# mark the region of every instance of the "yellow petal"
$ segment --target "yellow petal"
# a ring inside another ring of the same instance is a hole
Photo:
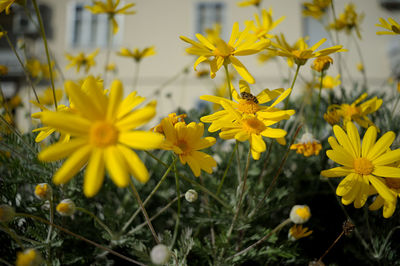
[[[68,156],[88,143],[88,140],[79,138],[75,138],[70,141],[65,143],[63,142],[59,142],[52,145],[48,147],[44,150],[42,151],[38,154],[38,158],[39,160],[47,162],[59,160],[64,158]]]
[[[360,153],[361,147],[360,137],[358,131],[356,127],[353,123],[347,123],[347,133],[350,141],[352,145],[355,152],[356,158],[360,157]]]
[[[320,174],[325,177],[339,177],[347,175],[351,173],[354,173],[354,170],[350,168],[340,167],[337,167],[321,171],[321,173]]]
[[[42,112],[41,119],[42,123],[63,132],[68,133],[74,136],[81,135],[87,135],[89,131],[91,125],[90,121],[82,117],[75,114],[62,112],[56,112],[46,111]]]
[[[128,146],[135,149],[146,150],[159,148],[162,143],[164,139],[164,136],[160,134],[152,132],[146,131],[130,131],[128,132],[124,132],[120,133],[119,140],[119,142]]]
[[[142,183],[146,183],[147,182],[149,178],[149,174],[146,167],[135,152],[128,148],[122,145],[118,145],[118,148],[121,153],[124,157],[127,165],[133,177]]]
[[[155,116],[156,112],[154,105],[148,105],[140,109],[134,111],[128,114],[116,122],[116,127],[117,126],[119,130],[124,131],[132,129],[139,127],[148,122]]]
[[[104,150],[104,158],[106,167],[112,181],[119,187],[124,187],[128,186],[129,182],[129,177],[126,164],[125,159],[121,153],[117,148],[116,146],[110,146]]]
[[[354,202],[354,206],[355,208],[359,208],[363,207],[368,197],[369,185],[370,187],[369,182],[366,176],[361,176],[360,182],[359,183],[360,189],[358,194]]]
[[[386,200],[384,201],[394,202],[396,199],[396,197],[391,193],[389,189],[381,179],[376,177],[372,175],[368,175],[368,178],[371,183],[380,195]]]
[[[352,144],[348,136],[340,126],[334,125],[333,130],[336,137],[341,146],[354,158],[357,158],[357,156]],[[352,122],[347,122],[350,123]]]
[[[377,131],[375,127],[371,126],[372,127],[369,127],[364,135],[362,143],[362,157],[367,157],[367,153],[368,154],[370,149],[374,146],[376,139],[377,135]]]
[[[393,142],[395,138],[395,134],[391,131],[387,132],[375,143],[375,144],[369,151],[367,155],[367,158],[370,160],[374,160],[380,156],[382,154],[386,152],[389,147]]]
[[[105,165],[103,154],[103,149],[93,149],[92,153],[89,160],[85,173],[84,180],[84,188],[83,190],[86,197],[92,197],[96,195],[100,189],[103,183],[104,177],[104,163]]]
[[[354,186],[357,182],[357,174],[353,173],[350,173],[340,182],[336,190],[336,194],[339,196],[343,196],[349,193]]]
[[[383,154],[374,160],[372,161],[375,166],[387,165],[392,163],[400,161],[400,149],[395,149],[397,150],[390,151]]]
[[[107,107],[107,111],[106,115],[107,119],[112,120],[115,116],[116,118],[117,111],[122,100],[123,95],[123,91],[122,84],[119,80],[114,80],[111,86],[108,106]]]
[[[86,163],[89,157],[92,150],[92,148],[90,145],[86,145],[77,150],[69,156],[69,157],[63,164],[61,168],[57,171],[53,177],[53,182],[57,185],[64,184],[68,182],[73,176],[77,174],[80,170]]]
[[[252,84],[256,83],[254,79],[243,64],[236,58],[234,56],[230,56],[229,58],[232,64],[242,78],[248,82],[248,83]]]
[[[329,158],[337,163],[341,164],[348,167],[348,168],[352,168],[353,166],[353,158],[346,156],[346,154],[344,153],[342,153],[336,150],[327,150],[326,153]]]
[[[377,175],[375,176],[394,178],[400,178],[400,168],[394,167],[385,166],[381,166],[377,165],[379,166],[375,166],[373,171],[372,174]]]

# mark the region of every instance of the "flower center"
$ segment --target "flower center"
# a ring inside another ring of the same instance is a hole
[[[261,121],[256,118],[249,118],[243,120],[243,129],[249,133],[252,134],[259,134],[263,131],[264,131],[266,127]]]
[[[345,114],[345,116],[350,117],[355,116],[353,115],[358,115],[360,112],[359,108],[355,106],[351,105],[344,104],[343,106],[343,110]]]
[[[90,130],[90,141],[93,145],[104,148],[110,145],[114,145],[117,143],[118,139],[118,131],[115,127],[114,125],[109,122],[105,121],[98,121],[93,124]]]
[[[301,207],[303,208],[297,208],[296,210],[296,214],[304,220],[305,220],[309,218],[311,214],[310,213],[309,208],[305,207]]]
[[[400,189],[400,180],[395,178],[385,178],[386,182],[386,184],[389,188],[396,189]]]
[[[187,153],[190,149],[190,147],[185,140],[178,140],[177,146],[182,150],[183,154]]]
[[[372,162],[365,158],[356,158],[353,163],[354,167],[356,173],[362,175],[367,175],[371,173],[374,169]]]
[[[239,100],[238,109],[239,111],[248,114],[255,114],[259,109],[259,108],[258,104],[251,100],[241,99]]]
[[[218,40],[217,43],[216,48],[213,52],[215,56],[217,56],[224,57],[224,58],[228,57],[234,53],[235,49],[224,41],[222,40]]]

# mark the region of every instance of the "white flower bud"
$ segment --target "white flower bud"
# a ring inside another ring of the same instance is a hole
[[[49,200],[51,197],[52,193],[52,189],[48,183],[40,183],[35,187],[35,191],[34,193],[37,198],[43,200]]]
[[[311,216],[310,208],[306,205],[296,205],[292,207],[290,214],[290,218],[293,223],[298,224],[302,224],[308,221]]]
[[[193,189],[189,189],[185,194],[185,199],[189,202],[191,203],[196,201],[198,198],[198,193]]]
[[[170,257],[171,253],[167,246],[166,246],[162,244],[157,244],[159,245],[154,246],[150,254],[151,260],[154,264],[161,265],[167,263]]]
[[[63,216],[71,216],[74,214],[76,206],[75,206],[74,202],[70,199],[64,199],[57,205],[56,209],[59,214]]]

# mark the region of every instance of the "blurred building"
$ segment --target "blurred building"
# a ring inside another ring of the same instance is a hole
[[[134,1],[136,14],[115,16],[121,29],[113,38],[110,62],[117,64],[117,72],[103,76],[106,58],[108,22],[105,15],[93,15],[83,6],[92,5],[92,1],[80,0],[40,0],[40,5],[52,54],[60,71],[55,87],[63,87],[61,79],[77,79],[85,76],[84,71],[77,73],[75,69],[64,69],[68,62],[65,57],[66,52],[75,55],[80,52],[91,53],[97,48],[102,49],[96,59],[97,65],[88,74],[101,75],[108,83],[115,78],[120,79],[126,87],[125,93],[134,89],[141,95],[158,100],[158,110],[160,115],[164,115],[175,110],[179,106],[187,109],[195,106],[199,103],[198,96],[210,93],[224,80],[224,73],[221,69],[213,81],[208,77],[198,78],[193,68],[194,57],[184,53],[188,45],[178,38],[182,35],[193,39],[196,32],[201,32],[217,23],[222,25],[222,36],[228,40],[234,22],[239,22],[242,30],[246,20],[253,20],[255,13],[260,12],[254,7],[238,7],[237,3],[242,1],[226,0],[129,0],[121,1],[121,6]],[[353,0],[357,12],[366,14],[361,26],[362,40],[347,36],[344,32],[339,34],[340,43],[350,51],[342,55],[344,65],[343,76],[344,82],[362,81],[362,76],[356,66],[362,61],[356,49],[357,44],[361,49],[369,86],[373,89],[379,89],[383,82],[394,75],[399,75],[400,39],[398,35],[376,35],[378,19],[391,17],[400,22],[400,0]],[[302,0],[289,0],[271,1],[263,0],[260,8],[272,8],[274,21],[285,15],[285,20],[271,33],[284,33],[289,43],[293,43],[299,37],[308,35],[311,45],[323,37],[329,38],[322,48],[333,45],[327,33],[318,21],[302,16]],[[25,9],[15,7],[9,16],[1,15],[1,23],[13,36],[14,45],[18,38],[25,38],[29,55],[22,56],[35,57],[46,63],[46,58],[40,36],[34,24],[26,18]],[[289,86],[286,79],[295,71],[288,71],[285,59],[280,58],[260,65],[256,56],[247,56],[240,59],[256,79],[256,84],[252,86],[257,93],[263,89]],[[18,63],[6,44],[1,40],[0,59],[5,64],[10,65],[10,76],[2,80],[2,84],[9,80],[15,83],[13,88],[17,91],[22,85],[26,86],[24,74]],[[145,59],[141,62],[137,86],[132,88],[136,69],[133,60],[116,55],[121,47],[142,49],[149,46],[155,46],[156,55]],[[337,15],[342,12],[348,0],[335,0],[335,7]],[[309,62],[302,70],[303,80],[310,77]],[[337,75],[338,69],[334,66],[328,73],[333,76]],[[301,87],[304,81],[300,80],[296,87]],[[42,88],[46,87],[49,83],[42,83]],[[199,66],[200,71],[208,66]],[[298,94],[301,88],[296,88]]]

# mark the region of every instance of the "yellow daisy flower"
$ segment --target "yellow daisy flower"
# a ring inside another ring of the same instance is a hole
[[[326,12],[331,3],[331,0],[314,0],[311,2],[307,2],[303,3],[303,10],[302,12],[303,16],[310,16],[314,18],[319,20]]]
[[[307,227],[303,228],[303,226],[294,224],[289,230],[288,234],[288,238],[292,241],[295,241],[308,236],[312,234],[313,231],[311,229],[309,232]]]
[[[343,52],[348,50],[342,48],[342,45],[338,45],[327,48],[317,51],[316,51],[327,39],[323,38],[311,47],[308,46],[304,38],[300,38],[294,47],[287,45],[286,41],[283,39],[281,43],[276,43],[272,42],[272,45],[277,49],[273,49],[278,56],[286,57],[291,59],[298,65],[304,65],[308,59],[312,58],[316,58],[324,56],[337,52]]]
[[[17,252],[17,258],[15,264],[17,266],[28,266],[26,265],[33,266],[37,266],[42,265],[43,261],[43,259],[40,253],[35,249],[29,248],[31,249],[27,249],[22,252]]]
[[[354,4],[346,4],[344,12],[340,14],[338,18],[332,23],[329,26],[329,28],[339,31],[345,30],[347,34],[349,34],[353,28],[358,36],[361,40],[360,25],[364,17],[364,14],[358,14],[356,13]]]
[[[53,105],[54,103],[53,91],[52,88],[48,87],[50,88],[45,89],[42,94],[38,97],[41,104],[44,105]],[[63,91],[60,89],[55,89],[56,99],[58,103],[61,100],[63,96]]]
[[[274,36],[268,33],[275,28],[278,25],[286,18],[282,17],[275,21],[273,21],[272,17],[273,13],[272,9],[266,10],[267,9],[262,9],[261,14],[261,21],[258,15],[259,14],[254,14],[255,20],[255,25],[253,21],[246,21],[245,24],[249,25],[251,32],[252,32],[260,39],[271,38]]]
[[[210,174],[212,173],[212,168],[216,166],[216,162],[213,157],[203,152],[198,151],[207,148],[215,144],[216,139],[212,137],[202,137],[204,132],[204,124],[192,122],[187,125],[183,122],[172,123],[171,119],[167,117],[163,119],[161,123],[165,140],[160,149],[171,150],[179,156],[180,160],[183,165],[187,163],[196,177],[200,176],[202,170]]]
[[[0,13],[4,11],[4,9],[7,16],[10,12],[11,5],[17,0],[0,0]]]
[[[176,115],[176,113],[171,113],[164,119],[168,119],[173,126],[175,126],[176,123],[181,122],[185,122],[184,120],[187,116],[186,114]],[[156,132],[162,134],[164,134],[164,132],[163,128],[162,123],[161,123],[150,129],[150,131]]]
[[[248,82],[253,84],[255,81],[254,79],[242,63],[238,60],[236,56],[243,56],[257,53],[269,46],[270,42],[269,40],[258,40],[256,36],[249,33],[250,29],[249,24],[243,32],[239,32],[239,25],[236,21],[233,26],[231,37],[227,44],[223,39],[213,40],[215,39],[208,39],[200,34],[195,34],[200,43],[183,36],[179,36],[182,40],[192,45],[192,46],[186,49],[187,53],[199,56],[194,65],[194,69],[196,70],[197,65],[205,61],[209,60],[210,56],[214,58],[209,61],[210,67],[210,74],[211,78],[215,77],[218,70],[223,66],[231,63],[238,73]]]
[[[377,24],[374,26],[381,27],[388,30],[389,31],[379,31],[375,33],[378,35],[393,35],[400,34],[400,24],[395,21],[394,19],[390,18],[389,17],[387,22],[383,18],[379,18],[379,20],[381,24]]]
[[[325,75],[322,82],[322,87],[326,89],[332,89],[340,85],[341,84],[340,75],[339,73],[336,77],[333,77],[329,75]],[[319,84],[318,87],[319,89]]]
[[[331,66],[329,65],[333,64],[333,60],[331,57],[327,56],[322,56],[320,57],[319,57],[314,60],[312,65],[311,68],[318,72],[326,71]]]
[[[236,4],[240,7],[245,7],[253,5],[257,7],[261,4],[262,0],[245,0]]]
[[[72,67],[76,67],[77,71],[78,72],[79,72],[81,67],[85,67],[85,74],[89,71],[91,67],[96,65],[96,63],[94,59],[97,55],[99,53],[99,49],[96,49],[95,51],[87,56],[82,52],[81,51],[78,55],[74,56],[68,53],[64,56],[70,61],[70,63],[66,68],[68,69]]]
[[[375,198],[373,203],[369,206],[369,209],[373,211],[380,209],[383,205],[383,216],[386,218],[390,218],[393,214],[396,208],[397,202],[397,198],[400,197],[400,179],[394,178],[385,178],[385,183],[389,190],[393,195],[395,200],[393,202],[389,201],[385,201],[383,197],[379,195]]]
[[[156,54],[154,47],[154,46],[144,48],[141,52],[138,48],[134,48],[133,50],[129,50],[128,48],[121,48],[120,52],[116,53],[119,55],[125,57],[129,57],[133,59],[137,62],[140,62],[144,57],[148,57]]]
[[[385,178],[400,178],[400,168],[393,167],[392,164],[400,160],[400,149],[391,150],[390,146],[393,142],[395,138],[395,134],[391,130],[385,134],[376,142],[377,132],[376,128],[372,126],[368,128],[361,143],[359,134],[356,127],[352,122],[347,122],[346,127],[347,134],[341,127],[336,125],[332,128],[337,139],[329,136],[328,141],[332,148],[326,152],[327,156],[333,161],[344,166],[321,171],[321,175],[327,177],[338,177],[345,176],[336,189],[336,194],[342,197],[342,204],[347,205],[354,202],[354,208],[361,208],[365,203],[369,194],[371,184],[383,199],[388,202],[394,202],[396,199],[385,183]]]
[[[105,95],[102,87],[97,84],[94,78],[87,78],[82,86],[91,88],[88,94],[82,88],[72,82],[66,83],[66,92],[71,99],[77,112],[73,113],[43,111],[40,117],[42,123],[63,133],[71,133],[71,140],[66,143],[55,143],[38,154],[39,159],[46,162],[59,160],[68,157],[61,167],[54,175],[53,180],[54,184],[66,184],[87,163],[84,179],[84,193],[88,198],[97,194],[103,182],[105,169],[106,168],[113,182],[119,187],[126,187],[130,181],[129,175],[133,175],[138,181],[145,183],[149,178],[148,171],[137,155],[130,148],[145,150],[158,148],[163,140],[163,136],[157,133],[133,130],[149,121],[155,114],[155,104],[151,103],[141,109],[131,110],[142,102],[143,98],[138,99],[133,93],[122,100],[123,90],[121,82],[116,80],[112,83],[109,96]]]
[[[367,117],[367,115],[377,111],[381,106],[384,100],[378,99],[375,95],[375,97],[367,101],[360,104],[361,100],[362,101],[369,96],[366,92],[357,99],[351,104],[331,105],[328,108],[327,113],[331,113],[334,109],[338,115],[339,115],[343,122],[343,126],[347,124],[347,122],[354,121],[362,127],[366,128],[370,126],[375,126],[373,122]]]
[[[299,142],[300,143],[292,144],[290,147],[291,150],[296,150],[296,153],[301,154],[302,154],[306,157],[308,157],[314,155],[318,155],[321,150],[322,150],[322,146],[318,140],[314,138],[314,136],[310,133],[305,133],[301,138]]]
[[[222,119],[214,121],[215,127],[221,129],[219,136],[223,139],[235,139],[242,142],[249,140],[251,153],[254,160],[258,160],[260,158],[260,154],[266,150],[266,145],[263,139],[265,137],[277,139],[282,138],[287,134],[286,130],[268,127],[278,122],[275,120],[260,120],[257,116],[249,114],[243,115],[237,111],[229,104],[221,100],[221,104],[225,110],[229,111],[233,117],[233,120],[222,120]]]
[[[109,19],[112,24],[113,28],[113,34],[116,34],[118,32],[119,28],[118,24],[115,18],[115,15],[120,14],[134,14],[137,12],[133,11],[129,11],[127,10],[135,5],[136,4],[132,3],[126,4],[126,5],[118,9],[118,6],[120,2],[120,0],[110,0],[106,0],[106,2],[98,1],[93,1],[93,6],[84,6],[94,14],[107,14]]]

